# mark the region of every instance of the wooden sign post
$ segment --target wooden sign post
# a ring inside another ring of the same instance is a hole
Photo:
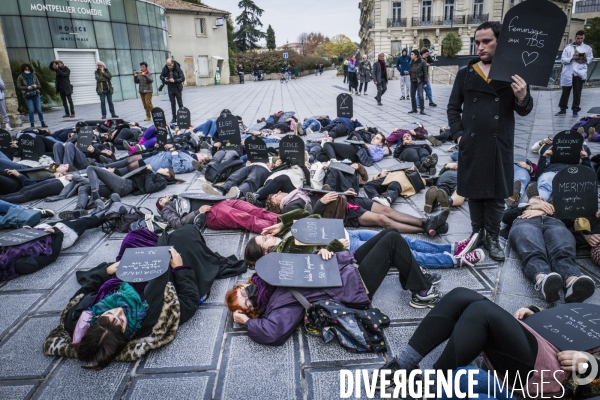
[[[168,270],[171,258],[169,250],[170,246],[160,246],[156,247],[136,248],[129,248],[125,250],[116,273],[117,277],[123,281],[130,282],[146,282],[160,276]]]
[[[313,254],[269,253],[258,260],[255,267],[257,274],[266,282],[273,286],[304,288],[316,288],[339,287],[343,286],[336,257],[326,261],[319,254]]]
[[[554,217],[561,219],[592,218],[598,210],[598,206],[597,175],[590,167],[576,165],[567,167],[557,173],[552,182],[552,189],[553,203],[555,210]]]

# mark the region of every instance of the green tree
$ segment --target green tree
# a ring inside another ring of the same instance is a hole
[[[266,45],[268,49],[272,51],[276,49],[276,42],[275,33],[271,25],[269,25],[266,32]]]
[[[234,31],[234,26],[233,22],[230,17],[226,17],[226,21],[228,44],[229,68],[230,72],[230,76],[236,76],[236,64],[237,62],[235,54],[237,50],[237,46],[235,42]]]
[[[262,22],[259,19],[262,15],[264,11],[255,4],[253,0],[241,0],[238,4],[238,6],[243,12],[235,19],[239,29],[235,33],[235,43],[240,51],[245,51],[258,48],[258,41],[266,36],[259,28],[263,26]]]
[[[585,28],[585,42],[591,46],[595,57],[600,53],[600,17],[595,17],[590,20],[588,25]]]
[[[451,57],[455,57],[462,48],[463,44],[461,40],[455,32],[449,32],[442,41],[442,52],[444,56]]]
[[[340,57],[346,58],[356,53],[357,45],[348,37],[342,34],[335,36],[329,41],[323,44],[319,45],[316,49],[316,53],[329,58]]]

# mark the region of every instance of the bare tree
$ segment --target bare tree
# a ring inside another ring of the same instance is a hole
[[[300,45],[301,52],[303,56],[306,56],[307,54],[308,36],[309,36],[305,31],[298,36],[297,41]]]
[[[319,32],[312,32],[307,35],[306,54],[310,55],[315,53],[316,50],[319,45],[322,45],[330,41],[328,37],[325,36]]]

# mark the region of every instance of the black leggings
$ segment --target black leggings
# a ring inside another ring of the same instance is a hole
[[[408,344],[424,357],[446,340],[449,340],[442,354],[433,367],[443,371],[451,370],[467,365],[475,359],[480,353],[484,352],[496,370],[503,375],[507,374],[511,383],[515,381],[515,372],[519,372],[522,380],[534,367],[538,349],[536,338],[528,331],[508,312],[482,295],[467,288],[455,288],[443,297],[441,301],[429,312],[416,329]]]
[[[120,150],[127,150],[129,149],[124,149],[123,145],[123,141],[125,140],[131,142],[136,142],[137,144],[137,136],[135,132],[131,129],[127,128],[122,128],[117,135],[114,140],[114,143],[116,147]]]
[[[342,123],[332,123],[328,125],[321,129],[321,131],[328,131],[328,135],[333,138],[347,136],[349,132],[348,131],[347,127]]]
[[[17,178],[1,175],[0,176],[0,195],[5,195],[19,191],[23,186]]]
[[[436,136],[432,136],[436,139],[442,142],[443,143],[451,139],[451,134],[450,129],[446,129],[444,132],[440,132],[440,134]]]
[[[330,142],[323,142],[322,146],[323,150],[330,159],[335,159],[337,158],[341,160],[345,159],[349,159],[353,162],[358,162],[359,160],[357,155],[358,149],[354,146],[350,144]]]
[[[64,220],[51,224],[54,225],[59,222],[72,229],[76,232],[79,238],[86,230],[99,227],[102,223],[100,218],[95,214],[87,216],[68,220]]]
[[[419,168],[426,157],[430,156],[430,152],[425,148],[410,147],[403,150],[398,159],[401,161],[414,162],[416,167]]]
[[[52,179],[45,181],[29,186],[23,188],[17,192],[1,196],[0,199],[15,204],[21,204],[33,200],[46,198],[46,197],[60,194],[64,187],[64,185],[57,179]]]
[[[280,191],[284,193],[289,193],[296,189],[288,175],[280,175],[275,178],[268,181],[266,183],[258,192],[258,200],[266,200],[269,195],[278,193]]]
[[[468,202],[473,232],[478,232],[485,228],[488,233],[494,236],[499,234],[501,222],[505,207],[505,203],[503,199],[469,199]]]
[[[400,233],[394,229],[385,229],[369,240],[357,249],[354,256],[359,264],[358,269],[369,296],[371,299],[384,280],[390,268],[394,266],[398,269],[400,282],[403,289],[414,291],[426,290],[430,288],[431,284],[424,276],[407,243]]]
[[[383,182],[387,179],[384,177],[379,179],[370,181],[366,183],[363,187],[368,198],[370,199],[386,192],[386,197],[390,198],[392,203],[399,197],[402,190],[400,184],[397,182],[391,182],[388,186],[383,186]]]

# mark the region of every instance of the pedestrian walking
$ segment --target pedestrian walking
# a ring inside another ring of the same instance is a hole
[[[347,60],[348,59],[344,60],[343,73],[344,71],[344,83],[348,82],[347,81],[348,75],[348,65],[349,61]],[[317,73],[318,66],[315,66],[315,76]]]
[[[12,130],[11,126],[10,125],[9,117],[7,112],[5,100],[5,85],[3,81],[0,76],[0,113],[2,116],[2,121],[4,124],[4,129],[8,131]]]
[[[424,86],[424,90],[429,100],[429,106],[431,107],[435,107],[438,105],[434,103],[432,95],[432,89],[429,77],[429,75],[428,74],[428,78]],[[424,47],[421,50],[421,56],[426,63],[426,66],[429,68],[434,61],[433,60],[431,56],[428,48]]]
[[[479,58],[470,61],[467,67],[458,71],[448,103],[447,112],[451,135],[459,147],[457,185],[457,194],[468,199],[473,233],[479,233],[478,246],[484,245],[493,260],[504,260],[504,252],[498,240],[500,225],[505,207],[505,199],[512,195],[514,178],[513,158],[515,123],[514,112],[524,117],[532,111],[534,103],[529,93],[529,88],[525,81],[517,75],[512,76],[512,83],[489,79],[488,75],[491,67],[502,25],[497,22],[485,22],[475,30],[475,43]]]
[[[318,74],[318,68],[319,70],[318,64],[315,64],[314,67],[314,71],[316,77]],[[346,72],[343,74],[345,75],[344,82],[345,84],[346,78]]]
[[[152,100],[153,92],[153,86],[152,88],[153,78],[151,72],[147,69],[148,65],[144,60],[140,65],[141,72],[134,72],[134,82],[139,85],[139,91],[143,106],[146,113],[145,121],[151,120],[151,112],[153,108]]]
[[[360,83],[358,92],[359,96],[363,90],[363,83],[364,85],[364,95],[367,95],[367,87],[372,78],[372,67],[371,63],[368,59],[367,55],[362,55],[362,61],[360,61],[358,71],[358,78]]]
[[[323,64],[320,64],[319,67],[319,72],[321,76],[322,74],[324,69]]]
[[[587,67],[593,60],[593,55],[592,48],[588,45],[584,43],[585,35],[585,31],[581,30],[576,33],[575,41],[564,47],[561,58],[562,68],[561,79],[562,93],[559,103],[560,111],[554,115],[559,116],[566,115],[571,90],[573,90],[573,98],[572,105],[573,117],[578,117],[578,113],[581,109],[580,107],[581,95],[584,83],[587,79]]]
[[[408,49],[404,48],[401,53],[396,62],[396,68],[399,72],[400,84],[401,95],[400,100],[410,100],[410,66],[411,58],[408,54]]]
[[[259,79],[259,65],[255,65],[253,69],[254,82],[257,82]]]
[[[112,99],[112,95],[114,91],[111,81],[113,76],[102,61],[97,61],[97,69],[95,72],[95,78],[97,82],[97,93],[100,97],[100,103],[101,107],[102,119],[106,119],[106,108],[105,101],[108,101],[109,110],[112,118],[118,118],[118,115],[115,114],[114,105]]]
[[[424,108],[423,89],[427,85],[428,75],[428,69],[425,60],[422,59],[420,53],[416,48],[411,51],[411,60],[409,74],[411,83],[412,109],[409,113],[417,113],[417,104],[420,108],[420,114],[425,115]],[[417,94],[420,102],[418,104],[416,98]]]
[[[244,70],[241,64],[239,66],[238,64],[237,70],[239,78],[240,85],[245,83],[244,78]]]
[[[295,77],[293,78],[297,80],[299,76],[299,68],[297,65],[293,67],[294,76]]]
[[[41,94],[40,89],[41,85],[38,78],[34,73],[33,67],[29,63],[25,63],[20,66],[21,73],[17,79],[17,89],[21,90],[25,102],[29,112],[29,120],[32,128],[35,126],[34,119],[34,114],[36,110],[42,127],[47,127],[44,121],[43,111],[42,113]]]
[[[377,88],[377,94],[375,97],[377,101],[377,104],[381,106],[382,104],[381,102],[382,96],[387,90],[388,77],[387,76],[387,68],[384,53],[379,53],[377,61],[373,63],[373,81]]]
[[[349,60],[348,61],[348,78],[349,90],[350,94],[353,94],[353,89],[356,94],[358,94],[358,85],[357,68],[356,61],[354,56],[351,56]]]
[[[171,124],[176,122],[176,101],[180,109],[183,107],[182,95],[183,87],[183,82],[185,81],[185,77],[179,63],[171,59],[167,59],[166,64],[161,71],[160,80],[167,85],[172,114]]]
[[[56,92],[60,95],[65,112],[64,119],[69,117],[74,118],[75,114],[74,107],[72,99],[73,87],[70,82],[70,69],[64,65],[64,63],[60,60],[55,59],[49,64],[49,68],[56,74],[55,87]]]

